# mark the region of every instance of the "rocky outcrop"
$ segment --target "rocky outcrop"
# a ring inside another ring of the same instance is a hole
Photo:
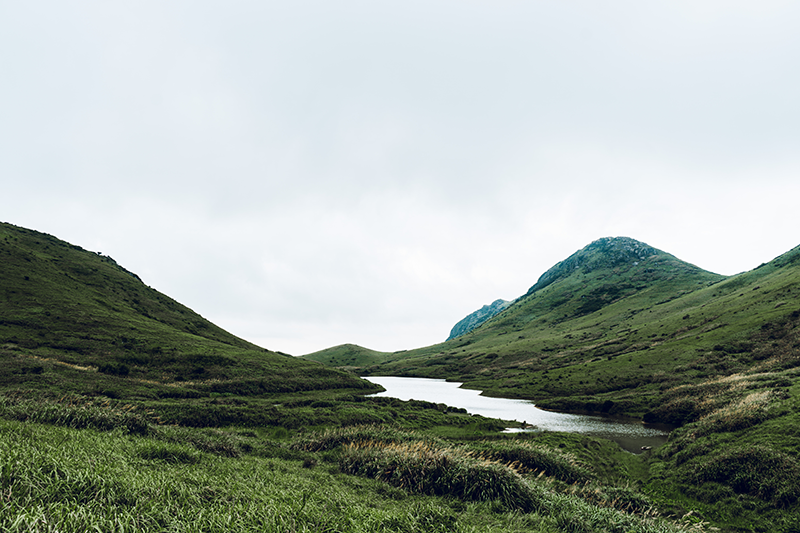
[[[567,277],[574,272],[579,270],[585,273],[601,268],[611,268],[625,264],[637,264],[651,256],[664,254],[665,253],[639,241],[626,237],[608,237],[599,239],[560,262],[546,272],[540,277],[535,285],[530,288],[526,295],[529,295],[559,280]]]
[[[485,305],[478,310],[461,320],[453,327],[447,340],[453,339],[471,331],[507,308],[513,302],[499,299],[489,305]]]

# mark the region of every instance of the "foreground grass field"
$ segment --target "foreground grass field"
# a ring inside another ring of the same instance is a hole
[[[88,407],[89,414],[55,404],[39,405],[39,411],[62,412],[49,423],[13,420],[21,415],[7,404],[0,411],[0,530],[12,532],[129,531],[243,532],[248,531],[463,532],[572,531],[670,532],[703,530],[701,523],[660,519],[650,501],[635,489],[612,486],[566,451],[523,440],[479,441],[456,445],[427,434],[370,426],[274,438],[267,429],[191,429],[172,426],[139,425],[139,415],[112,413],[104,419],[116,420],[117,426],[86,422],[101,419],[103,407]]]

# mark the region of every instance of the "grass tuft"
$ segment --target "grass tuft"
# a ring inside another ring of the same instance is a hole
[[[150,425],[146,417],[138,412],[132,405],[120,406],[107,399],[99,400],[78,395],[67,395],[55,401],[44,399],[33,399],[20,392],[0,396],[0,414],[3,418],[62,426],[77,429],[94,429],[102,431],[109,431],[121,429],[133,434],[146,435],[150,429]]]
[[[345,444],[339,463],[342,472],[381,480],[415,493],[452,496],[460,499],[480,501],[497,500],[507,508],[527,512],[543,509],[543,491],[532,488],[514,469],[502,464],[474,458],[455,448],[448,447],[442,448],[427,442],[400,443],[370,442]]]
[[[690,479],[693,483],[714,482],[729,486],[738,493],[753,496],[770,502],[777,507],[786,507],[800,500],[800,465],[796,458],[764,446],[749,446],[730,449],[721,453],[708,455],[691,470]]]

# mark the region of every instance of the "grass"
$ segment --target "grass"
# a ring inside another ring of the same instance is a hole
[[[5,365],[0,384],[65,393],[84,393],[89,390],[115,395],[155,397],[170,395],[190,395],[232,392],[241,396],[310,390],[349,389],[376,391],[377,387],[346,372],[325,368],[318,364],[264,349],[228,333],[188,308],[148,286],[137,276],[116,263],[112,258],[66,243],[52,236],[0,222],[0,292],[3,296],[3,305],[0,309],[0,353]]]
[[[664,447],[634,457],[609,441],[586,436],[551,433],[499,435],[503,423],[433,403],[364,397],[377,388],[349,372],[265,350],[233,336],[148,286],[111,259],[39,233],[0,223],[0,290],[5,300],[0,312],[0,530],[7,531],[635,531],[800,531],[800,476],[800,250],[795,250],[751,272],[730,278],[713,275],[660,252],[629,262],[623,252],[592,247],[556,267],[527,296],[477,330],[441,345],[389,355],[346,345],[320,355],[345,368],[376,373],[456,378],[500,396],[532,398],[549,408],[631,415],[678,425]]]
[[[417,510],[404,508],[406,503],[377,495],[371,505],[364,496],[365,489],[322,470],[308,469],[285,461],[247,456],[235,459],[202,455],[177,445],[166,448],[141,437],[70,430],[55,433],[51,428],[43,433],[29,426],[21,432],[21,444],[11,447],[8,438],[3,439],[2,455],[3,459],[2,486],[7,502],[0,513],[0,527],[5,531],[312,531],[377,531],[389,520],[410,531],[436,531],[434,527],[419,527],[422,522],[448,514],[448,509],[425,501],[416,502]],[[3,434],[21,429],[3,425]]]
[[[347,445],[336,460],[319,453],[279,459],[263,452],[276,446],[291,454],[289,447],[252,433],[227,430],[228,437],[251,446],[239,455],[198,450],[196,443],[215,438],[213,433],[183,444],[173,440],[209,430],[185,429],[173,435],[174,428],[155,428],[143,436],[120,429],[102,431],[11,420],[0,417],[0,529],[11,532],[100,531],[403,531],[420,532],[457,531],[583,531],[668,532],[689,530],[683,525],[658,518],[651,513],[628,513],[591,504],[579,496],[553,491],[548,483],[525,478],[508,466],[471,457],[459,448],[432,446],[420,441],[401,444]],[[428,485],[388,483],[375,478],[366,462],[385,465],[393,461],[416,479],[425,479]],[[438,475],[430,465],[437,463],[447,465]],[[366,434],[380,435],[382,430],[366,429]],[[531,501],[520,509],[519,501]]]
[[[584,262],[550,283],[524,296],[502,313],[470,333],[441,344],[382,356],[380,363],[366,363],[357,370],[365,374],[447,378],[496,396],[529,399],[546,408],[579,412],[597,412],[659,419],[666,391],[720,377],[757,371],[777,366],[789,368],[800,364],[800,339],[797,334],[800,309],[800,250],[794,250],[751,272],[729,278],[709,273],[662,252],[642,259],[619,262],[605,250],[585,250]],[[689,419],[671,420],[661,418],[661,422],[685,424]],[[346,351],[338,350],[337,361],[347,358]]]

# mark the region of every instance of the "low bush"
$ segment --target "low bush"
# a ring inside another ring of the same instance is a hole
[[[732,449],[720,454],[708,456],[691,470],[689,481],[697,483],[708,482],[720,483],[728,486],[738,493],[751,495],[769,502],[778,507],[785,507],[794,503],[800,499],[800,463],[793,457],[781,452],[762,446],[751,446]]]
[[[452,496],[460,499],[478,501],[497,500],[507,508],[526,512],[543,510],[545,502],[544,490],[532,487],[514,470],[499,463],[476,459],[453,448],[444,448],[423,442],[405,443],[363,442],[345,445],[339,464],[342,472],[381,480],[415,493]]]
[[[490,460],[501,462],[512,467],[522,473],[542,473],[547,476],[569,483],[585,482],[595,477],[590,469],[576,460],[574,456],[557,449],[522,441],[517,443],[499,442],[473,443],[471,446],[476,456]]]

